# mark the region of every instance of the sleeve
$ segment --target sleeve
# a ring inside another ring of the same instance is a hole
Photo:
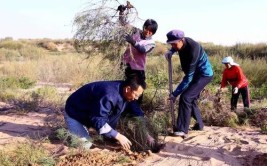
[[[237,83],[237,87],[238,89],[244,86],[245,83],[246,85],[247,81],[247,80],[243,72],[240,67],[237,67],[237,81],[238,79]]]
[[[186,72],[184,77],[182,81],[177,87],[175,91],[173,93],[174,96],[176,97],[182,93],[188,86],[189,84],[192,80],[195,73],[195,72],[197,65],[198,60],[199,62],[200,54],[200,45],[197,45],[199,46],[193,48],[192,53],[192,60],[191,60],[188,72]]]
[[[94,115],[90,119],[92,126],[93,127],[100,133],[98,134],[103,134],[109,137],[114,137],[117,135],[117,131],[112,128],[108,123],[109,119],[108,120],[108,116],[110,113],[114,108],[114,101],[111,100],[110,97],[106,96],[102,98],[95,104],[95,105],[93,109],[95,110],[94,113]]]
[[[137,102],[138,101],[131,101],[127,106],[126,110],[128,114],[129,112],[129,114],[134,116],[137,117],[143,117],[144,115],[144,113],[140,106]]]
[[[226,74],[226,70],[223,71],[223,72],[221,84],[221,88],[224,88],[227,84]]]
[[[132,46],[139,51],[141,53],[148,53],[152,51],[155,47],[156,46],[155,43],[141,44],[139,43],[141,42],[136,42],[135,45]]]

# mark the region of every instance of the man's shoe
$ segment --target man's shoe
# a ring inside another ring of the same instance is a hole
[[[178,132],[174,132],[173,135],[176,136],[185,136],[186,134],[182,131],[176,131]]]
[[[190,129],[193,130],[198,131],[202,131],[203,130],[203,126],[201,129],[198,124],[196,124]]]

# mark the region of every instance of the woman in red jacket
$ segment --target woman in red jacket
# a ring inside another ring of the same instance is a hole
[[[232,57],[228,56],[223,59],[222,62],[225,66],[226,67],[223,72],[223,76],[221,84],[221,89],[228,85],[226,84],[228,83],[233,86],[232,87],[231,107],[231,110],[235,110],[237,108],[237,104],[239,96],[240,93],[242,95],[243,103],[245,108],[249,108],[250,103],[249,94],[248,81],[239,65],[233,61]]]

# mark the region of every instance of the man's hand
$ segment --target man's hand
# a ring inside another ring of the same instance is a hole
[[[237,94],[238,92],[238,88],[236,86],[233,90],[233,94]]]
[[[173,100],[171,101],[175,102],[176,98],[173,94],[170,94],[168,100]]]
[[[173,57],[171,56],[175,53],[173,51],[169,50],[168,52],[164,54],[166,60],[169,60]]]
[[[129,43],[133,45],[135,45],[136,41],[133,39],[131,35],[128,34],[125,36],[125,40]]]
[[[131,145],[133,144],[123,135],[119,133],[118,133],[115,138],[115,139],[119,141],[119,142],[122,146],[123,148],[129,150]]]

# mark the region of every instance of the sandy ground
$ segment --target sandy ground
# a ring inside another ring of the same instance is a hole
[[[217,166],[234,165],[232,166],[247,165],[255,165],[255,158],[261,157],[261,158],[265,157],[265,165],[267,165],[267,136],[261,134],[255,129],[236,129],[225,127],[205,127],[204,131],[199,131],[191,132],[187,138],[183,139],[179,137],[166,137],[166,146],[160,153],[155,155],[151,157],[146,161],[139,165],[146,166],[150,165],[157,166],[195,166],[199,165],[208,166],[208,165]]]
[[[237,166],[241,165],[256,166],[267,166],[267,135],[261,134],[259,128],[238,128],[240,129],[225,127],[205,126],[204,131],[191,131],[187,138],[183,139],[180,137],[167,136],[165,139],[166,145],[159,153],[153,154],[138,165],[143,166],[197,166],[201,165],[206,166],[225,166],[229,165]],[[6,147],[29,139],[34,140],[39,140],[48,136],[51,131],[51,124],[57,123],[63,116],[48,109],[44,109],[37,112],[30,112],[26,114],[11,113],[6,110],[12,110],[12,105],[8,105],[5,103],[0,102],[0,150]],[[52,151],[60,151],[63,145],[47,145],[52,147]],[[65,85],[62,89],[64,93],[69,90],[69,85]],[[41,83],[40,86],[44,86]]]
[[[1,149],[6,145],[19,142],[24,141],[27,139],[41,139],[45,137],[51,132],[51,128],[49,126],[50,121],[56,116],[52,111],[43,109],[41,112],[31,112],[26,114],[10,113],[5,112],[0,114],[0,149]]]
[[[206,126],[204,131],[191,131],[187,138],[183,139],[180,137],[173,137],[169,136],[165,138],[166,144],[165,148],[161,152],[146,158],[144,162],[139,164],[141,166],[173,166],[177,165],[182,166],[193,166],[202,165],[221,166],[232,165],[236,166],[243,165],[261,165],[263,164],[255,164],[255,162],[261,162],[257,159],[265,160],[266,162],[262,165],[267,165],[267,140],[267,136],[260,133],[258,129],[250,129],[246,128],[240,129],[236,129],[225,127],[217,127],[213,126],[209,127]],[[7,145],[23,141],[26,139],[39,139],[48,135],[49,131],[49,123],[56,115],[49,110],[43,110],[39,112],[32,112],[25,114],[16,114],[12,113],[6,114],[0,114],[0,149]]]

